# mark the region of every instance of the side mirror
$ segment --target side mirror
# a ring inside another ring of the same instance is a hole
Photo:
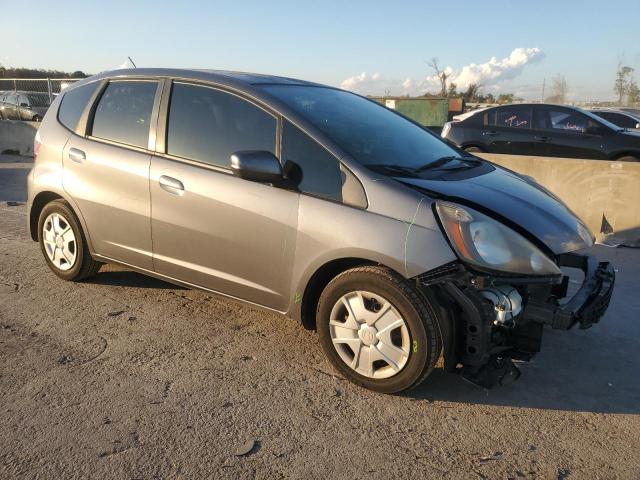
[[[240,151],[233,153],[230,157],[230,165],[233,175],[243,179],[257,182],[278,184],[283,181],[282,167],[278,159],[271,152],[265,151]]]

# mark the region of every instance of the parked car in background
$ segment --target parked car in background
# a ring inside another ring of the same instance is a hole
[[[636,130],[640,130],[640,113],[636,113],[631,109],[628,111],[620,109],[591,109],[590,112],[599,117],[603,118],[621,128]]]
[[[36,92],[14,91],[0,93],[0,119],[11,120],[41,121],[50,105],[50,101],[48,93]]]
[[[631,161],[640,161],[640,132],[625,130],[594,114],[574,107],[544,104],[513,104],[490,108],[476,112],[460,120],[447,123],[443,129],[442,136],[446,139],[469,152],[483,152],[507,154]]]
[[[431,373],[443,350],[444,367],[486,387],[512,382],[519,374],[511,358],[525,359],[539,350],[544,323],[556,329],[586,328],[598,321],[607,309],[615,278],[613,266],[576,252],[592,245],[594,236],[564,204],[534,182],[464,152],[400,114],[354,93],[300,80],[244,73],[163,69],[135,69],[106,72],[68,87],[55,101],[35,135],[34,166],[28,178],[28,223],[32,239],[39,242],[45,262],[58,277],[74,282],[95,275],[103,262],[118,263],[171,282],[227,296],[287,315],[318,331],[320,343],[335,368],[350,381],[380,392],[395,392],[417,386]],[[561,269],[562,265],[583,269],[585,281],[569,303],[558,302],[567,295],[568,278]]]

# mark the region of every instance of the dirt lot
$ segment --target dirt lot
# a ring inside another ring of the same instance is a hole
[[[603,322],[588,331],[547,332],[542,352],[533,362],[522,366],[523,378],[508,388],[485,391],[438,371],[420,389],[402,396],[383,396],[358,388],[337,376],[325,360],[315,335],[286,318],[183,289],[118,268],[106,268],[92,281],[79,284],[64,283],[47,270],[36,243],[26,237],[24,206],[10,206],[0,204],[0,478],[126,478],[456,478],[635,479],[640,477],[640,321],[640,250],[595,248],[595,253],[617,263],[619,280],[612,306]]]

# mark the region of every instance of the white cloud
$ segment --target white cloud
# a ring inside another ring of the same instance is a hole
[[[484,63],[478,64],[472,63],[455,70],[451,65],[443,69],[449,76],[448,82],[457,84],[458,90],[464,90],[472,83],[481,84],[486,90],[495,90],[501,83],[518,77],[527,65],[541,61],[546,55],[538,48],[515,48],[509,56],[499,60],[494,56]],[[358,75],[346,79],[340,84],[341,88],[365,94],[379,95],[387,93],[394,95],[419,95],[428,91],[437,92],[440,84],[436,75],[431,75],[415,80],[410,77],[400,80],[385,77],[379,73],[369,74],[363,72]]]

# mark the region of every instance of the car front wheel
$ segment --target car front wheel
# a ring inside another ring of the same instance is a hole
[[[323,291],[318,304],[316,320],[320,341],[327,356],[336,369],[352,382],[378,392],[392,393],[416,387],[432,372],[440,354],[441,343],[435,316],[431,307],[413,285],[391,270],[376,265],[351,269],[342,273],[332,280]]]

